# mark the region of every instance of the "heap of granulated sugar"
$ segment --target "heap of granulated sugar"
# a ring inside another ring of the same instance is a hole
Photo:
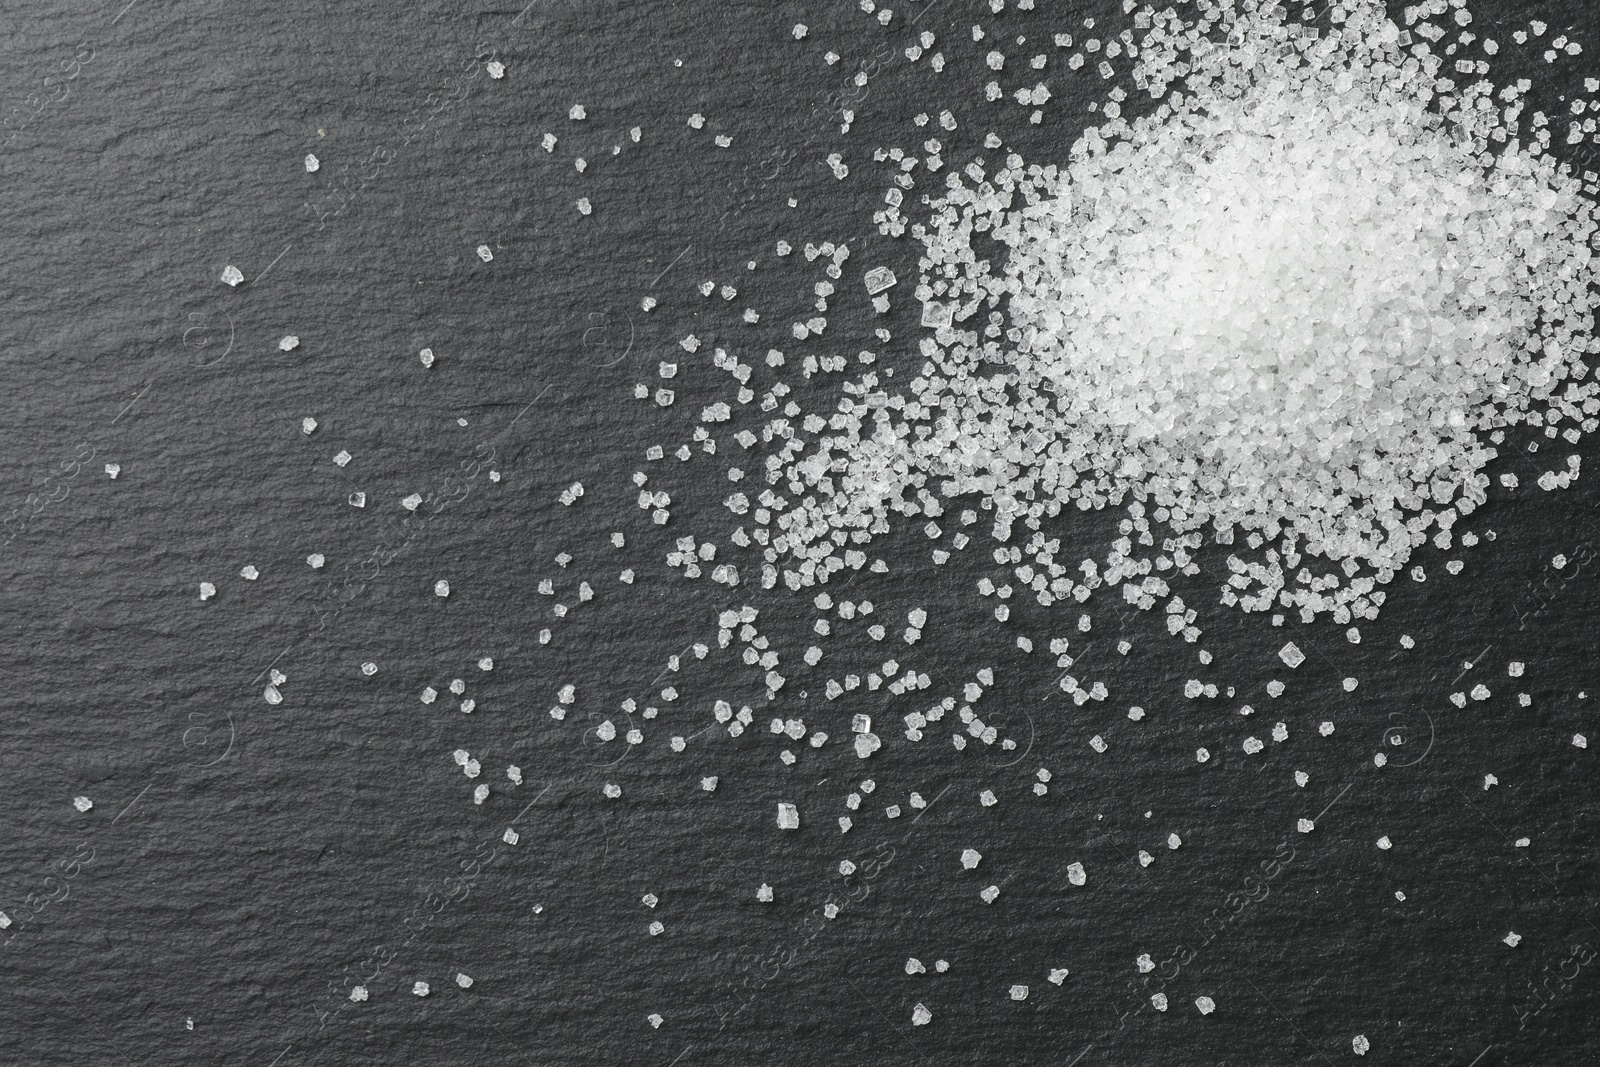
[[[1206,528],[1224,545],[1244,530],[1257,554],[1232,559],[1223,601],[1253,611],[1295,605],[1303,616],[1372,617],[1386,584],[1428,536],[1448,547],[1452,523],[1483,502],[1503,428],[1526,421],[1553,437],[1563,419],[1593,431],[1597,388],[1585,378],[1594,308],[1596,210],[1579,183],[1549,156],[1542,114],[1524,138],[1519,91],[1449,83],[1440,58],[1364,0],[1335,9],[1331,32],[1286,21],[1281,6],[1235,11],[1231,0],[1192,22],[1146,11],[1137,80],[1162,102],[1152,115],[1127,122],[1112,91],[1107,122],[1078,140],[1065,167],[1030,165],[1013,153],[991,172],[980,159],[949,179],[921,239],[926,361],[908,396],[867,403],[871,425],[833,437],[794,470],[821,495],[789,524],[795,548],[831,530],[879,526],[889,511],[939,514],[934,495],[983,494],[1002,539],[1018,519],[1034,530],[1065,506],[1130,505],[1134,528],[1148,535],[1150,517],[1195,548]],[[1108,560],[1111,583],[1148,572],[1124,538]],[[1129,582],[1129,600],[1151,599]]]

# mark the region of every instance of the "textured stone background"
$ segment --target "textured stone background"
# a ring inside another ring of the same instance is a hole
[[[1080,655],[1116,694],[1104,707],[1072,708],[1042,664],[1026,672],[969,591],[976,576],[935,571],[912,539],[898,546],[893,581],[862,574],[859,591],[934,614],[919,659],[956,685],[981,664],[1006,665],[996,721],[1030,743],[1012,765],[924,743],[859,763],[843,743],[789,771],[755,732],[686,759],[653,745],[618,765],[543,714],[564,681],[616,700],[651,693],[665,657],[713,634],[719,589],[664,574],[660,554],[681,529],[711,529],[726,487],[705,470],[677,476],[673,526],[652,531],[628,481],[650,443],[686,440],[687,419],[725,390],[687,378],[669,412],[629,398],[686,331],[726,329],[692,286],[730,278],[773,325],[805,313],[811,274],[770,254],[776,239],[851,241],[836,338],[870,329],[858,272],[880,261],[915,279],[915,248],[876,236],[872,146],[914,143],[909,115],[949,107],[974,118],[946,140],[949,160],[970,159],[990,125],[1041,160],[1065,151],[1085,111],[1063,90],[1039,129],[1008,105],[983,125],[972,21],[1038,34],[1111,6],[1055,3],[996,19],[972,0],[901,4],[967,62],[943,76],[890,64],[841,138],[825,104],[887,33],[846,2],[247,3],[12,4],[0,43],[1,289],[0,485],[0,908],[18,921],[0,937],[0,1063],[21,1065],[710,1064],[1299,1064],[1352,1062],[1351,1036],[1367,1034],[1372,1065],[1587,1065],[1600,1045],[1600,958],[1571,973],[1575,945],[1600,950],[1595,756],[1569,738],[1595,738],[1600,590],[1589,566],[1550,567],[1556,552],[1590,561],[1600,532],[1592,477],[1566,494],[1533,490],[1536,459],[1511,459],[1525,486],[1464,524],[1498,533],[1453,580],[1430,549],[1426,585],[1399,582],[1360,646],[1322,629],[1210,616],[1211,676],[1244,679],[1237,700],[1187,704],[1171,696],[1196,669],[1154,619],[1100,615]],[[848,854],[875,861],[838,920],[808,924],[838,883],[837,798],[868,772],[881,789],[941,798],[917,823],[859,820]],[[538,579],[594,579],[598,594],[547,647],[534,636],[552,621]],[[1236,706],[1247,699],[1301,743],[1243,759]],[[1167,982],[1175,1010],[1152,1014],[1133,956],[1171,957],[1193,953]],[[1586,8],[1499,3],[1500,19],[1594,24]],[[1004,893],[985,907],[954,859],[977,846]],[[480,757],[495,794],[480,808],[448,754],[460,746]],[[467,677],[479,708],[469,718],[416,692]],[[806,827],[779,840],[771,820],[775,799],[799,800]],[[432,518],[401,528],[396,500],[415,490]],[[1288,636],[1311,654],[1294,674],[1271,668]],[[1479,680],[1495,695],[1458,712],[1445,697]],[[906,956],[952,961],[948,975],[905,976]],[[821,161],[838,149],[857,172],[840,184]],[[279,705],[261,699],[272,667],[289,675]],[[1264,897],[1245,879],[1285,856]],[[1039,765],[1055,772],[1048,799],[1027,793]],[[583,505],[557,506],[559,489],[581,478]],[[1139,638],[1142,656],[1110,653],[1120,633]],[[898,338],[915,337],[910,306],[895,308]],[[915,1002],[935,1008],[931,1027],[909,1027]],[[1275,674],[1292,683],[1277,703],[1260,691]],[[1551,99],[1569,87],[1535,68]]]

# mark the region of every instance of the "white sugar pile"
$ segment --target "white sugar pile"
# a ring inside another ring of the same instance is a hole
[[[787,523],[790,547],[814,560],[818,540],[836,531],[880,527],[889,512],[939,515],[936,495],[981,494],[1003,540],[1017,520],[1034,530],[1065,507],[1129,506],[1123,530],[1150,545],[1151,518],[1188,549],[1244,531],[1256,553],[1232,558],[1222,600],[1252,610],[1296,606],[1305,619],[1330,610],[1340,622],[1375,615],[1382,590],[1428,537],[1447,548],[1453,523],[1483,502],[1503,428],[1525,422],[1575,442],[1600,408],[1586,365],[1595,300],[1595,205],[1549,154],[1544,115],[1524,128],[1523,86],[1499,90],[1487,80],[1453,85],[1439,55],[1364,0],[1332,10],[1332,29],[1290,22],[1282,7],[1204,3],[1192,17],[1143,11],[1136,82],[1161,104],[1147,118],[1124,120],[1116,88],[1064,167],[1028,165],[1014,153],[989,171],[981,160],[950,176],[921,239],[926,362],[906,397],[867,399],[868,427],[849,425],[793,470],[815,495]],[[1125,536],[1100,577],[1113,584],[1151,573]],[[1040,576],[1033,587],[1045,604],[1062,593]],[[1128,581],[1128,600],[1153,604],[1148,588]]]

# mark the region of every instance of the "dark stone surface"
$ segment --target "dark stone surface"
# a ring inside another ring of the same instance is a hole
[[[883,363],[913,366],[915,247],[879,238],[869,219],[884,182],[870,149],[939,135],[954,166],[978,154],[989,127],[1035,159],[1065,152],[1084,108],[1061,88],[1039,128],[1011,103],[983,112],[973,21],[1037,36],[1120,5],[1055,4],[996,17],[970,0],[907,1],[890,33],[845,3],[224,4],[119,2],[20,6],[6,16],[2,113],[41,108],[0,150],[5,543],[0,548],[0,908],[18,921],[0,937],[0,1063],[165,1065],[994,1063],[1263,1065],[1352,1062],[1351,1037],[1369,1036],[1368,1065],[1588,1065],[1600,1044],[1600,961],[1565,963],[1598,949],[1595,756],[1570,738],[1596,729],[1596,490],[1540,493],[1537,456],[1504,460],[1524,482],[1462,525],[1498,536],[1468,553],[1420,552],[1428,583],[1400,582],[1358,646],[1332,625],[1272,627],[1213,607],[1205,578],[1192,583],[1214,663],[1102,594],[1091,635],[1076,634],[1076,609],[1022,606],[1002,629],[969,590],[989,564],[985,537],[941,572],[914,529],[884,544],[893,575],[858,574],[847,589],[876,600],[892,640],[861,652],[860,670],[891,654],[935,676],[934,699],[994,665],[990,721],[1025,744],[1015,753],[901,743],[897,721],[928,694],[878,701],[885,752],[858,762],[843,711],[809,709],[835,741],[783,767],[755,679],[727,655],[688,661],[645,746],[597,746],[578,724],[656,698],[666,657],[715,636],[715,611],[749,601],[780,646],[808,640],[804,600],[684,581],[659,565],[677,535],[724,531],[727,459],[646,464],[646,446],[687,442],[695,413],[730,390],[675,345],[689,331],[758,356],[808,310],[819,268],[771,255],[776,239],[850,241],[829,335],[850,352],[875,324],[858,272],[882,261],[902,277]],[[839,136],[826,102],[884,39],[904,48],[910,17],[938,33],[952,70],[894,62],[872,81],[853,132]],[[1113,699],[1073,708],[1041,648],[1049,634],[1072,635],[1082,677],[1104,679]],[[713,694],[757,706],[755,729],[672,754],[665,737],[704,729]],[[630,398],[672,352],[688,368],[667,411]],[[656,528],[635,504],[634,469],[674,494],[673,522]],[[1502,4],[1503,20],[1593,25],[1586,8]],[[846,838],[833,827],[845,793],[868,774],[878,783]],[[1132,960],[1151,952],[1174,1007],[1157,1016]],[[1106,520],[1077,516],[1061,532],[1084,556],[1100,551]],[[478,756],[494,795],[478,807],[450,752]],[[781,715],[820,703],[795,655]],[[913,654],[892,635],[918,604],[935,620]],[[909,116],[949,106],[963,119],[958,132],[914,131]],[[1291,741],[1246,759],[1239,741],[1279,720]],[[1182,701],[1187,677],[1237,686],[1235,700]],[[465,677],[475,712],[416,696]],[[914,789],[935,803],[919,819],[881,815]],[[567,724],[544,713],[568,681],[581,696]],[[779,837],[775,801],[800,803],[803,830]],[[1459,711],[1445,697],[1479,680],[1494,696]],[[547,576],[574,613],[559,621],[535,588]],[[709,277],[741,288],[732,305],[693,290]],[[1273,667],[1289,637],[1311,657],[1295,672]],[[1553,110],[1572,85],[1531,68]],[[272,667],[289,675],[277,706],[261,699]],[[821,161],[838,149],[853,167],[841,184]],[[395,502],[414,491],[428,500],[410,521]],[[587,487],[578,507],[555,502],[574,479]],[[1047,798],[1029,792],[1040,766],[1054,774]],[[935,1010],[930,1027],[908,1025],[916,1002]]]

